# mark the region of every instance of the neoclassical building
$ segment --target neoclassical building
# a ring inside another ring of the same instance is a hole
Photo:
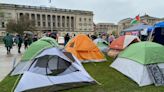
[[[113,23],[100,23],[96,24],[96,32],[99,33],[103,33],[103,32],[111,34],[109,33],[112,33],[114,31],[118,31],[118,25],[116,25]]]
[[[13,19],[18,20],[21,16],[25,15],[29,17],[28,18],[33,20],[35,21],[35,25],[37,29],[38,32],[41,33],[48,31],[55,31],[61,33],[91,33],[94,31],[93,26],[93,12],[91,11],[74,10],[66,9],[62,9],[50,7],[29,6],[25,5],[4,4],[3,4],[0,4],[0,13],[1,11],[4,15],[5,16],[0,16],[0,34],[3,35],[4,35],[6,28],[6,23],[11,19]],[[27,30],[23,30],[21,31],[25,31]]]

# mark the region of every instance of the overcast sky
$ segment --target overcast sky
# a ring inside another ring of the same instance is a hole
[[[139,14],[140,14],[140,16],[144,15],[145,13],[155,17],[164,18],[164,0],[51,0],[51,3],[49,3],[49,0],[0,0],[0,3],[20,4],[27,5],[47,6],[52,6],[58,8],[66,8],[71,9],[86,10],[93,11],[94,13],[94,22],[99,23],[97,22],[102,22],[117,23],[119,20],[130,17],[134,17]]]

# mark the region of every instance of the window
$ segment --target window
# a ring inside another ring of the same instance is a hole
[[[6,23],[2,22],[2,28],[5,28],[5,24]]]
[[[85,23],[86,22],[86,18],[84,18]]]
[[[49,23],[48,21],[48,27],[52,26],[51,25],[50,21]]]
[[[55,27],[55,22],[53,22],[53,26]]]
[[[51,19],[50,15],[46,16],[48,17],[48,21],[52,20]]]
[[[40,20],[40,14],[37,14],[37,20]]]
[[[80,23],[82,21],[80,17],[79,19]]]
[[[40,26],[40,22],[38,22],[38,26]]]
[[[45,21],[44,23],[43,21],[43,27],[47,26],[46,25]]]
[[[91,19],[89,17],[89,22],[91,22]]]

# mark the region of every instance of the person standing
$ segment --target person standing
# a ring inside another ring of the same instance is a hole
[[[111,42],[116,38],[112,35],[114,34],[110,34],[110,36],[108,38],[109,43],[113,43]]]
[[[37,35],[34,35],[33,40],[33,42],[37,41],[38,39]]]
[[[13,40],[10,34],[8,32],[5,37],[4,36],[3,41],[7,50],[7,54],[9,54],[11,49],[13,45]]]
[[[66,45],[70,38],[69,34],[67,33],[64,38],[64,42],[65,40],[64,45],[65,46]]]
[[[23,40],[21,36],[22,35],[17,35],[16,38],[16,43],[18,47],[18,53],[21,53],[21,50],[20,50],[22,46]]]
[[[29,41],[27,34],[24,38],[24,45],[26,50],[28,47],[28,42],[29,44],[28,40]]]

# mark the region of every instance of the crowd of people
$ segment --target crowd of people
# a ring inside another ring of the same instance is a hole
[[[18,53],[21,53],[21,48],[23,43],[24,44],[24,48],[27,49],[29,45],[33,42],[37,41],[39,39],[37,35],[32,35],[26,34],[23,36],[22,36],[18,34],[15,36],[11,36],[8,32],[5,37],[3,39],[7,52],[7,54],[9,54],[13,46],[13,45],[17,45],[18,49]],[[87,36],[93,40],[99,38],[101,38],[105,40],[110,43],[115,39],[115,36],[112,34],[108,35],[110,34],[102,34],[104,33],[97,35],[91,35],[87,34]],[[67,44],[70,39],[76,36],[75,34],[71,35],[68,33],[66,33],[63,38],[64,38],[64,46]],[[46,36],[54,38],[56,41],[58,38],[58,34],[56,33],[51,32],[53,33],[45,33],[43,36],[43,37]]]
[[[26,34],[23,36],[22,36],[18,34],[15,36],[13,36],[8,33],[7,33],[5,37],[4,36],[3,41],[5,45],[7,52],[7,54],[10,54],[10,52],[13,46],[16,45],[18,46],[18,53],[21,53],[21,49],[23,42],[24,44],[25,49],[27,49],[29,45],[33,42],[37,41],[38,39],[37,35],[32,36],[27,34]]]

